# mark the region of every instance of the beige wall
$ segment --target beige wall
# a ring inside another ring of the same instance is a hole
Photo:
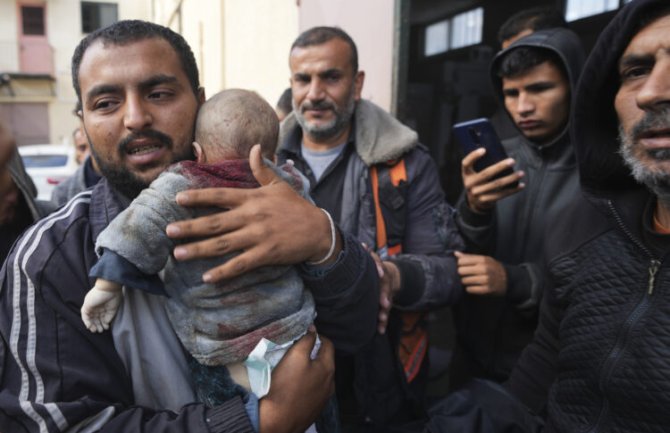
[[[288,85],[288,52],[290,45],[298,34],[298,8],[295,0],[183,0],[182,7],[181,32],[192,48],[200,69],[201,83],[205,88],[208,97],[225,88],[244,88],[256,91],[274,106],[281,93]],[[156,22],[166,25],[169,7],[156,8]],[[177,23],[173,22],[170,27],[179,32]]]
[[[350,34],[357,46],[359,57],[359,68],[365,71],[366,75],[363,93],[363,97],[371,100],[387,110],[391,109],[393,78],[393,70],[394,0],[300,0],[299,29],[303,31],[314,26],[338,26]]]
[[[225,87],[239,87],[253,89],[263,96],[274,106],[281,93],[289,84],[288,54],[291,44],[298,34],[298,10],[295,0],[226,0],[224,12],[224,50],[225,56],[224,83]]]
[[[16,15],[17,9],[15,1],[0,0],[0,72],[15,71],[19,71],[19,63],[17,37],[18,32]]]

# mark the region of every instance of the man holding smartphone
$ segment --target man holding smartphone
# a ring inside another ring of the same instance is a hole
[[[518,136],[502,142],[509,158],[478,171],[474,167],[487,151],[481,148],[466,155],[462,162],[462,174],[465,191],[459,203],[457,222],[467,245],[467,253],[457,253],[459,272],[468,295],[454,310],[458,344],[452,377],[456,386],[471,377],[482,377],[499,381],[506,379],[522,350],[529,342],[537,325],[537,312],[544,285],[540,267],[545,233],[560,216],[561,210],[580,193],[575,159],[568,133],[571,90],[575,85],[584,60],[584,54],[578,37],[570,30],[558,28],[534,33],[517,41],[494,57],[491,70],[494,86],[518,132]],[[510,174],[500,175],[511,167],[515,170]]]

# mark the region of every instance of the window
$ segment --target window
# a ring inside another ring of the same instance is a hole
[[[429,56],[446,52],[448,49],[449,20],[445,20],[428,26],[425,33],[425,55]]]
[[[21,6],[21,17],[22,21],[23,35],[45,35],[44,7],[36,6]]]
[[[483,9],[482,7],[454,16],[452,20],[452,28],[450,49],[454,49],[476,44],[480,43],[482,38],[483,20]]]
[[[567,0],[565,17],[567,21],[571,21],[606,12],[616,10],[621,5],[628,3],[631,0]]]
[[[81,2],[82,28],[82,33],[89,33],[112,24],[118,21],[118,8],[117,4],[113,3]]]
[[[480,43],[482,39],[483,23],[483,8],[480,7],[454,16],[448,19],[426,26],[424,36],[424,56],[430,56],[443,53],[452,50]]]

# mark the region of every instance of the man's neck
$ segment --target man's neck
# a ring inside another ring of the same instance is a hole
[[[303,134],[303,143],[306,148],[313,151],[320,152],[326,151],[331,149],[341,144],[346,141],[349,135],[351,129],[351,125],[350,125],[338,134],[332,137],[325,139],[316,140],[315,138],[306,133]]]

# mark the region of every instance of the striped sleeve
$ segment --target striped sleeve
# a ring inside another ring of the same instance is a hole
[[[87,331],[81,322],[79,311],[83,298],[91,283],[87,275],[88,268],[96,261],[88,216],[91,193],[87,192],[79,195],[65,206],[28,229],[15,245],[0,273],[0,432],[50,433],[99,431],[104,432],[229,432],[213,427],[227,424],[222,420],[212,420],[221,413],[243,414],[234,431],[246,431],[239,428],[247,416],[243,404],[238,401],[230,402],[228,411],[213,413],[201,404],[188,405],[178,412],[155,410],[134,406],[132,387],[124,366],[117,354],[110,333],[94,334]]]

